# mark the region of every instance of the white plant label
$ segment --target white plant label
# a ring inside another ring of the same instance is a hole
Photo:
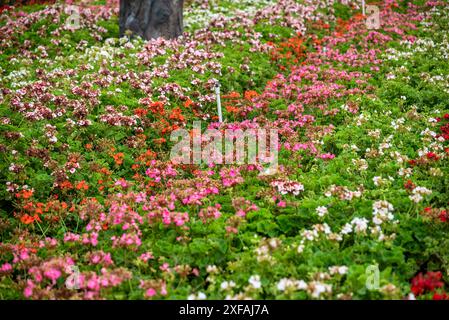
[[[368,16],[366,21],[366,25],[368,29],[379,29],[380,27],[380,11],[378,6],[372,5],[368,5],[366,9],[367,9]]]

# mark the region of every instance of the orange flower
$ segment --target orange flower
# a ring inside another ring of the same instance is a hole
[[[237,92],[233,91],[226,95],[223,95],[223,98],[226,99],[233,99],[240,98],[240,94]]]
[[[159,139],[154,139],[153,142],[157,144],[162,144],[166,142],[166,139],[164,138],[157,138]]]
[[[23,207],[24,210],[28,211],[32,211],[34,206],[32,202],[27,202],[29,203],[26,203]]]
[[[83,180],[76,185],[76,189],[81,190],[81,189],[86,190],[90,189],[89,188],[88,184],[84,181],[86,180]]]
[[[236,113],[240,110],[236,107],[234,107],[230,105],[226,105],[228,106],[225,106],[226,110],[231,113]]]
[[[70,181],[67,180],[65,181],[60,184],[59,185],[61,189],[72,189],[73,187],[73,186]]]
[[[159,115],[164,115],[165,111],[164,110],[164,103],[162,102],[157,101],[155,102],[150,103],[150,110],[154,113],[161,114]]]
[[[118,153],[114,155],[113,156],[114,160],[117,165],[121,165],[123,162],[124,157],[124,153],[120,152],[121,153]]]
[[[34,191],[32,190],[23,190],[15,195],[17,196],[15,197],[20,198],[27,199],[31,197],[32,196]]]
[[[110,171],[105,167],[104,167],[100,169],[99,172],[105,175],[110,175],[112,174],[111,171]]]
[[[134,110],[134,114],[140,117],[142,117],[148,114],[148,110],[142,108],[138,108]]]
[[[85,146],[86,149],[90,150],[94,147],[93,146],[91,143],[87,143]]]
[[[24,215],[20,218],[20,221],[22,221],[22,223],[29,224],[34,222],[34,218],[26,214]]]
[[[26,224],[30,224],[34,222],[34,221],[38,221],[41,222],[41,220],[36,213],[34,216],[31,216],[27,214],[24,214],[20,219],[22,223]]]
[[[251,100],[259,95],[258,94],[257,92],[252,90],[247,90],[249,91],[246,91],[244,95],[246,100],[252,101]]]
[[[174,109],[173,109],[171,114],[170,114],[169,118],[175,120],[184,121],[185,119],[180,108],[176,108]]]
[[[184,103],[184,107],[188,108],[189,107],[195,103],[191,100],[189,99]]]

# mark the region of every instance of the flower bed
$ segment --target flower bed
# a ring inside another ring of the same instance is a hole
[[[244,5],[237,1],[192,1],[186,11],[186,34],[176,41],[119,38],[116,6],[81,7],[78,29],[66,23],[68,17],[62,5],[17,7],[0,18],[0,96],[0,299],[247,299],[447,299],[448,252],[448,156],[449,122],[448,5],[442,1],[389,1],[379,4],[381,29],[368,29],[356,0],[326,6],[320,1],[266,0]],[[193,131],[193,121],[201,120],[204,128],[242,130],[267,127],[279,133],[279,168],[274,174],[261,176],[265,167],[251,164],[175,164],[168,158],[173,144],[169,134],[180,127]],[[225,123],[218,123],[213,79],[220,79]]]

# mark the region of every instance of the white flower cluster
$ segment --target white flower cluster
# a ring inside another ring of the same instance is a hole
[[[307,283],[303,280],[297,280],[293,279],[283,278],[278,282],[277,287],[278,290],[283,292],[287,291],[287,292],[291,291],[300,290],[306,290],[307,288]]]
[[[410,200],[411,200],[416,203],[418,203],[422,201],[425,195],[430,195],[432,192],[433,191],[424,187],[418,187],[420,186],[416,187],[412,190],[412,195],[409,196]]]
[[[260,277],[259,275],[254,275],[250,277],[248,281],[251,286],[255,289],[260,289],[262,286],[261,282]]]
[[[313,298],[319,298],[326,294],[332,294],[332,285],[319,281],[312,281],[308,283],[303,280],[299,280],[288,278],[282,278],[277,284],[277,290],[286,293],[290,293],[299,290],[307,291],[308,294]],[[329,278],[329,274],[325,274],[328,278]]]
[[[332,287],[330,284],[326,284],[318,281],[313,281],[308,284],[308,291],[310,295],[314,298],[320,298],[320,296],[327,293],[327,294],[331,294],[332,292]]]
[[[234,288],[236,286],[235,282],[231,280],[232,281],[224,281],[220,284],[220,288],[223,290],[228,290]]]
[[[284,195],[291,193],[294,195],[299,195],[300,191],[304,191],[304,186],[300,183],[295,181],[285,180],[276,180],[271,183],[271,186],[277,188],[278,192]]]
[[[316,212],[319,217],[323,217],[328,214],[328,211],[327,207],[323,206],[320,206],[316,208]]]
[[[331,185],[327,191],[323,194],[327,197],[336,196],[343,200],[351,201],[353,198],[357,198],[361,197],[362,193],[362,191],[361,190],[351,191],[346,187],[342,186]]]
[[[364,218],[354,217],[351,222],[345,224],[342,229],[341,232],[342,235],[346,235],[352,233],[352,232],[359,233],[365,233],[368,227],[368,225],[369,221],[365,218]]]
[[[225,2],[227,6],[223,5],[223,1],[218,2],[218,1],[211,0],[209,1],[197,1],[185,10],[184,17],[185,15],[184,23],[187,28],[189,28],[195,25],[202,27],[207,26],[212,20],[224,17],[231,17],[236,15],[237,13],[246,15],[251,18],[255,16],[258,10],[262,8],[275,3],[277,1],[271,0],[229,0]]]
[[[207,296],[202,292],[198,292],[198,294],[192,294],[188,296],[187,300],[206,300]]]
[[[333,267],[329,267],[329,273],[332,275],[338,274],[341,275],[347,274],[348,270],[349,270],[347,266],[331,266]]]
[[[390,221],[394,219],[394,217],[392,213],[394,209],[393,205],[386,201],[382,200],[380,201],[376,201],[373,205],[373,223],[377,225],[381,225],[382,223],[386,221]]]
[[[302,253],[305,247],[305,242],[308,241],[315,241],[319,238],[320,234],[324,234],[327,239],[333,241],[341,241],[342,239],[341,235],[336,233],[333,233],[330,227],[327,223],[322,223],[324,224],[317,224],[313,225],[313,229],[309,230],[303,230],[301,233],[302,238],[299,245],[298,244],[297,251],[298,253]]]
[[[268,240],[266,239],[262,239],[261,244],[255,250],[257,257],[257,261],[259,262],[266,261],[272,263],[274,262],[274,259],[271,253],[275,250],[281,245],[281,241],[280,240],[275,238],[272,238]]]
[[[366,160],[364,159],[352,159],[352,162],[356,169],[360,171],[364,171],[368,169],[368,164]]]
[[[398,175],[401,176],[406,177],[410,177],[412,175],[413,171],[413,169],[411,168],[400,168],[398,172]]]

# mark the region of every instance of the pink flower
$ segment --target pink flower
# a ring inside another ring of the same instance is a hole
[[[335,155],[330,153],[328,153],[320,155],[320,158],[323,159],[331,159],[335,158]]]
[[[279,207],[285,208],[286,206],[286,202],[281,200],[281,201],[278,202],[277,205]]]
[[[154,258],[152,253],[150,252],[145,252],[147,253],[140,254],[142,255],[138,258],[144,262],[149,262],[147,261]]]
[[[35,286],[33,282],[29,280],[27,281],[27,285],[24,290],[24,296],[27,298],[31,297],[33,293],[33,289]]]
[[[157,293],[155,289],[151,288],[149,288],[146,292],[146,296],[148,297],[152,297],[156,295]]]
[[[54,282],[56,282],[57,279],[61,277],[61,271],[57,269],[53,268],[50,269],[44,272],[45,277],[46,277]]]
[[[8,263],[4,263],[0,268],[0,271],[3,272],[7,272],[12,271],[12,265]]]
[[[168,263],[164,263],[164,264],[160,266],[160,270],[164,271],[168,271],[169,273],[170,269],[169,270],[169,265]]]

